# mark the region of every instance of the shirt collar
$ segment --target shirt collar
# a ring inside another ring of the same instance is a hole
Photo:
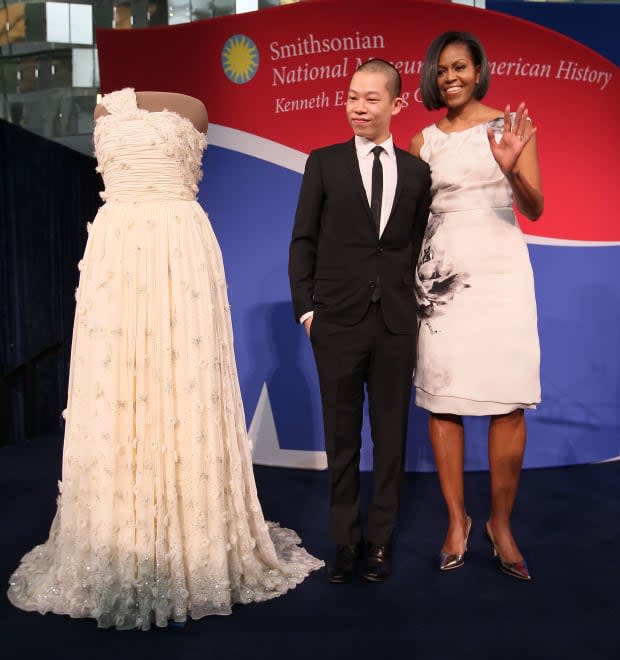
[[[370,140],[361,136],[355,135],[355,145],[358,157],[365,157],[371,154],[372,150],[375,146],[382,146],[389,157],[395,157],[394,148],[392,135],[390,135],[384,142],[377,144]]]

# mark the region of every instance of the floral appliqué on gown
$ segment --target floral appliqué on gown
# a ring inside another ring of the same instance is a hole
[[[47,541],[27,553],[10,579],[9,600],[20,609],[95,618],[100,627],[148,629],[151,625],[166,626],[168,622],[230,613],[233,604],[271,599],[287,592],[324,564],[302,549],[296,532],[265,521],[257,495],[233,349],[233,337],[222,255],[206,214],[195,199],[206,139],[187,119],[170,111],[151,112],[138,108],[134,91],[126,88],[102,98],[109,114],[97,120],[94,135],[96,157],[105,184],[104,203],[91,226],[80,272],[72,348],[62,472],[56,513]]]

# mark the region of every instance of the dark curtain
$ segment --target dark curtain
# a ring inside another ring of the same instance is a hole
[[[23,442],[29,438],[61,428],[61,412],[65,407],[71,337],[75,302],[74,292],[78,282],[77,264],[83,252],[87,236],[86,223],[93,220],[100,202],[101,179],[95,171],[96,160],[0,120],[0,445]]]

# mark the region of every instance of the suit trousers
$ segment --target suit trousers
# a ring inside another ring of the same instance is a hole
[[[360,322],[354,325],[340,325],[323,318],[319,309],[315,312],[310,333],[318,372],[322,403],[329,486],[329,529],[331,538],[339,545],[358,543],[363,538],[360,516],[360,458],[363,409],[366,387],[373,448],[372,492],[367,523],[367,539],[374,544],[390,543],[396,522],[404,465],[408,416],[415,356],[415,328],[408,334],[393,334],[385,325],[380,300],[370,304],[367,312]]]

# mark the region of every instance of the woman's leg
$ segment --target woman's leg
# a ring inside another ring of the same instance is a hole
[[[508,414],[493,416],[489,425],[488,451],[491,481],[491,514],[489,520],[489,528],[500,556],[504,562],[517,562],[522,558],[511,532],[510,518],[517,492],[526,442],[526,429],[524,412],[521,408]]]
[[[464,432],[462,418],[455,415],[430,413],[429,432],[442,492],[446,505],[449,517],[449,525],[447,534],[441,552],[459,554],[464,552],[464,541],[467,530],[467,517],[464,501],[463,473],[464,465]]]

